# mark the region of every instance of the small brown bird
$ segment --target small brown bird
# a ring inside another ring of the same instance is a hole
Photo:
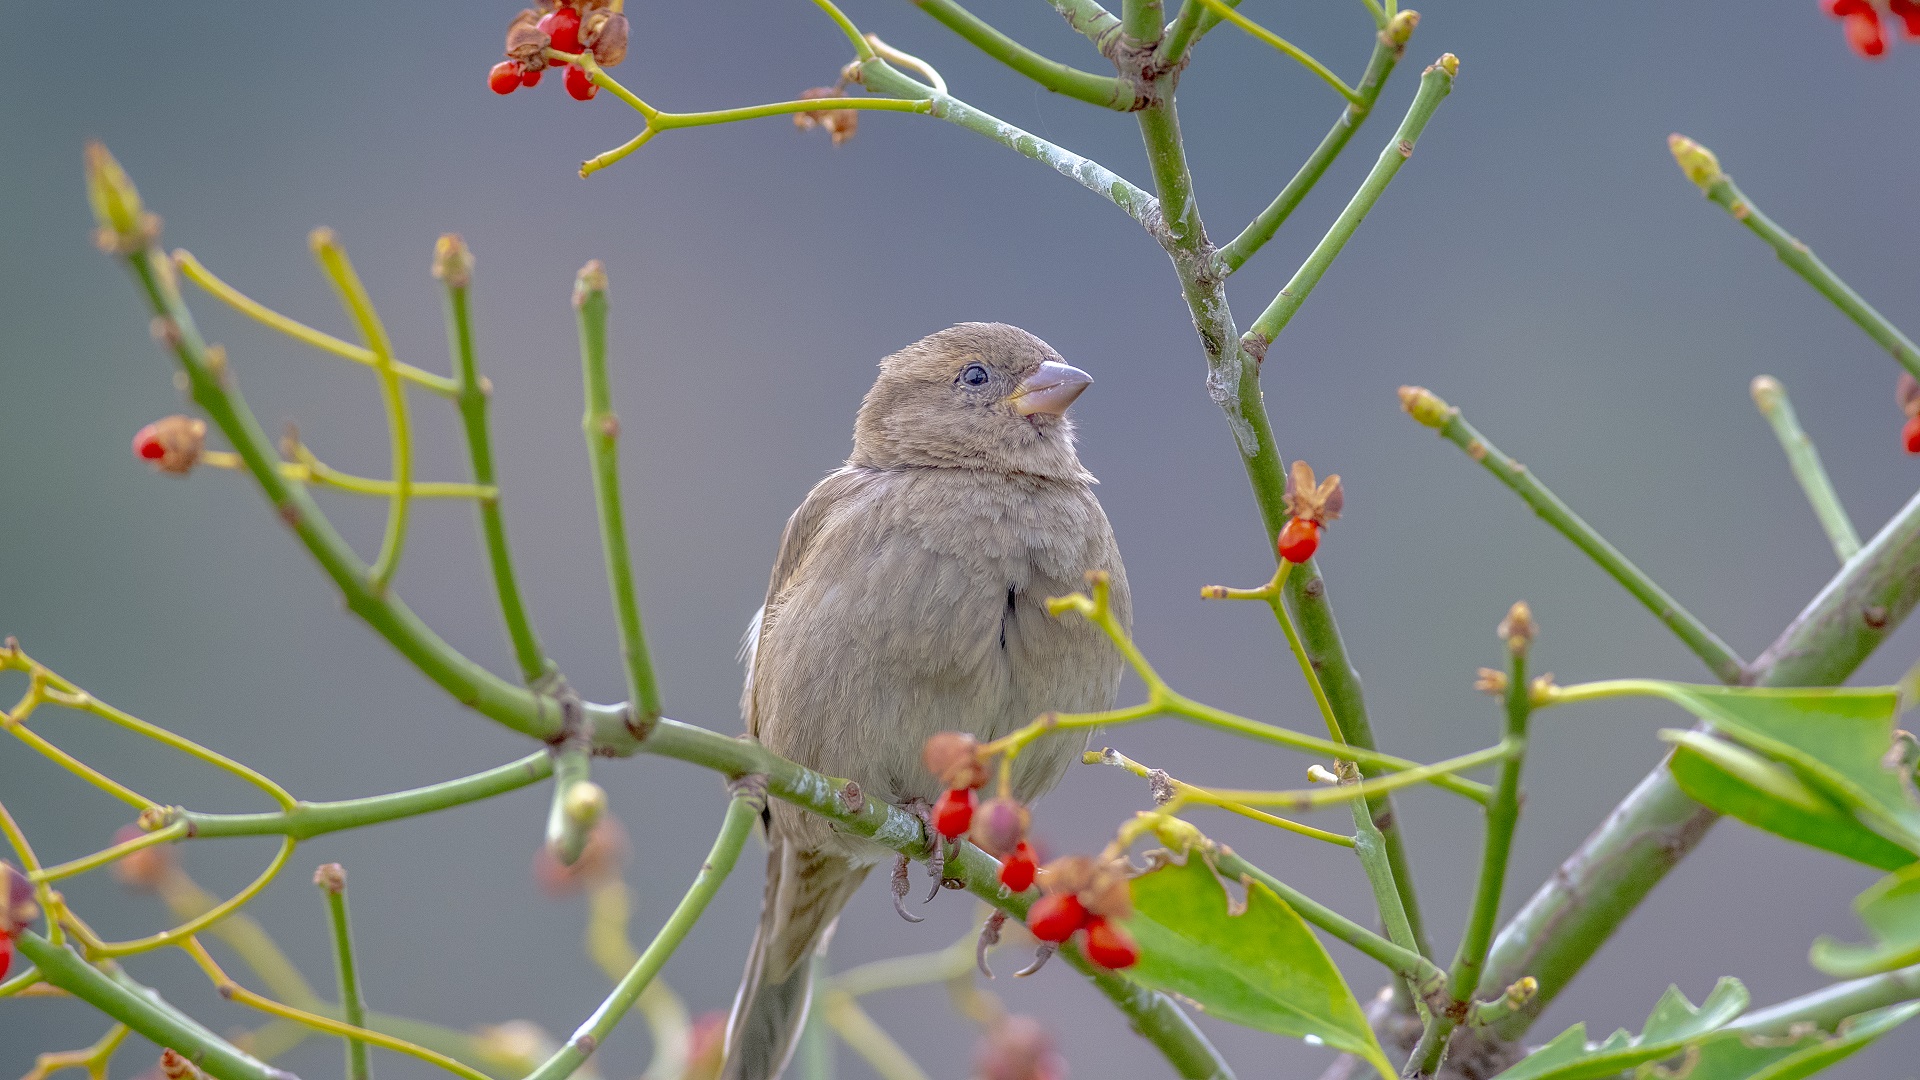
[[[1049,710],[1087,711],[1111,708],[1123,670],[1122,658],[1098,629],[1081,619],[1050,617],[1043,602],[1080,588],[1091,569],[1111,574],[1113,610],[1130,623],[1128,585],[1111,528],[1076,454],[1067,409],[1092,380],[1031,333],[1002,323],[967,323],[936,333],[886,358],[859,411],[849,461],[816,485],[786,525],[764,606],[749,632],[743,709],[748,731],[772,750],[892,802],[924,805],[938,796],[941,783],[920,763],[924,741],[939,730],[965,730],[984,740],[1004,735]],[[729,1080],[773,1080],[789,1059],[809,1003],[811,960],[869,870],[893,852],[786,804],[774,803],[767,818],[769,857],[763,910],[729,1026],[724,1075]],[[1017,759],[1012,778],[1015,796],[1028,802],[1052,787],[1085,744],[1085,734],[1062,732],[1033,743]]]

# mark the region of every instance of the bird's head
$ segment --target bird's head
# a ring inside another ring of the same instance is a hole
[[[963,323],[926,337],[881,361],[879,378],[864,399],[856,424],[852,464],[873,467],[954,467],[1074,479],[1089,479],[1074,451],[1073,427],[1065,411],[1093,380],[1086,373],[1065,363],[1047,343],[1017,327],[996,323]]]

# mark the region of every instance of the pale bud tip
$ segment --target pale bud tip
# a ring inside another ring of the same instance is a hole
[[[1669,136],[1668,145],[1677,163],[1688,179],[1705,192],[1725,178],[1716,156],[1713,152],[1686,136],[1675,133]]]

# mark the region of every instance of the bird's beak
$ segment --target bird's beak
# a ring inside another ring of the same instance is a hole
[[[1061,362],[1047,361],[1019,385],[1017,393],[1011,399],[1015,410],[1024,417],[1037,414],[1062,415],[1084,390],[1093,382],[1092,377],[1079,369]]]

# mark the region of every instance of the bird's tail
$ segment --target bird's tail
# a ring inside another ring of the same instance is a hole
[[[764,906],[729,1023],[722,1080],[774,1080],[791,1058],[810,1003],[812,958],[831,935],[839,914],[870,869],[835,855],[799,849],[774,837],[770,846]]]

